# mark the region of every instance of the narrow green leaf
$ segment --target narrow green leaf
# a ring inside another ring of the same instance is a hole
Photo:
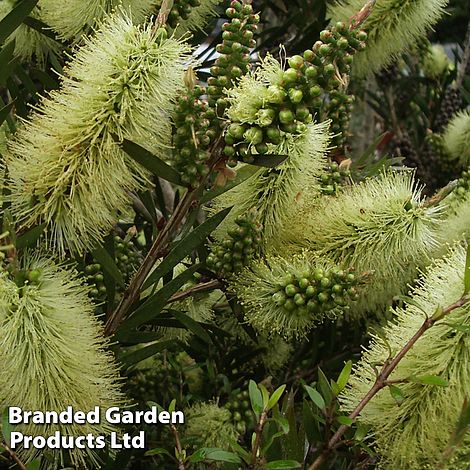
[[[0,125],[4,124],[3,123],[7,118],[10,112],[14,105],[14,102],[10,102],[10,103],[0,109]]]
[[[286,155],[256,155],[250,165],[271,168],[275,168],[287,160],[288,156]]]
[[[301,468],[301,464],[299,462],[292,460],[276,460],[278,461],[273,461],[266,464],[266,468],[272,470],[287,470],[292,469]]]
[[[352,367],[352,362],[351,360],[347,362],[346,363],[341,372],[338,378],[337,383],[339,391],[340,392],[344,389],[349,379],[351,373]]]
[[[329,405],[332,401],[334,397],[334,394],[331,386],[326,376],[323,371],[319,368],[318,371],[318,382],[321,392],[321,393],[326,404]]]
[[[249,394],[252,408],[254,412],[258,415],[262,412],[263,408],[263,402],[262,395],[256,383],[252,380],[250,380],[249,385]]]
[[[58,40],[57,36],[54,32],[54,31],[50,29],[48,25],[41,21],[36,18],[29,16],[27,16],[23,21],[24,24],[37,31],[43,35],[57,41]]]
[[[354,422],[355,421],[347,416],[339,416],[335,419],[342,425],[351,426]]]
[[[285,390],[286,386],[285,384],[277,388],[273,393],[269,399],[267,405],[267,410],[271,410],[278,402]]]
[[[125,138],[121,145],[123,150],[138,163],[154,174],[172,183],[182,186],[182,184],[179,173],[159,158],[141,146]]]
[[[204,204],[210,201],[224,193],[232,189],[248,179],[260,170],[253,166],[247,165],[237,170],[237,176],[232,180],[226,183],[225,186],[220,186],[212,189],[207,192],[201,197],[200,202]]]
[[[175,344],[175,341],[169,340],[152,344],[143,348],[138,349],[124,354],[118,358],[120,362],[124,363],[126,366],[130,366],[150,357]]]
[[[323,411],[326,407],[325,401],[322,395],[315,389],[307,385],[303,385],[313,403]]]
[[[206,239],[220,224],[226,217],[232,208],[227,208],[216,214],[197,227],[175,246],[157,267],[148,277],[143,286],[143,290],[145,290],[173,269],[177,264],[191,253],[195,249],[206,240]]]
[[[407,380],[414,383],[419,383],[419,384],[436,386],[445,387],[449,386],[449,384],[447,380],[441,377],[432,375],[427,375],[425,376],[410,376]]]
[[[34,8],[38,2],[38,0],[23,0],[9,13],[0,21],[0,43],[4,43],[7,38],[22,24],[24,20]]]
[[[154,318],[159,315],[161,311],[165,306],[170,297],[174,294],[186,283],[192,278],[194,273],[200,266],[198,265],[194,265],[166,284],[153,295],[148,298],[145,303],[138,307],[130,317],[122,323],[120,330],[125,331],[139,326],[144,323],[150,321]],[[119,331],[115,336],[119,340]]]
[[[164,454],[171,457],[171,455],[166,449],[162,448],[155,448],[145,452],[144,456],[154,456]]]
[[[92,254],[95,259],[102,267],[105,272],[110,276],[121,286],[125,285],[123,277],[113,258],[105,248],[101,247],[93,251]]]
[[[302,421],[305,431],[308,442],[312,443],[321,441],[323,436],[321,434],[319,428],[319,417],[314,414],[312,410],[311,405],[305,400],[303,401],[302,416]]]
[[[38,240],[42,234],[46,226],[45,223],[32,228],[28,231],[17,238],[16,243],[16,248],[19,249],[31,248],[36,246]]]
[[[357,441],[363,441],[370,429],[369,426],[365,425],[361,423],[358,423],[357,426],[353,439]]]
[[[15,40],[8,42],[0,51],[0,85],[6,86],[7,81],[9,77],[10,77],[19,61],[14,56],[15,44]]]
[[[403,393],[401,389],[398,387],[394,385],[389,385],[388,387],[391,395],[399,407],[403,403],[405,399],[405,398]]]
[[[263,409],[267,409],[267,407],[269,399],[269,393],[265,386],[261,383],[258,386],[261,391],[262,395],[262,401]]]
[[[13,426],[9,423],[9,407],[6,407],[3,413],[2,420],[2,425],[1,429],[3,437],[7,445],[10,446],[10,435],[13,430]]]
[[[149,331],[148,332],[144,331],[121,331],[119,337],[119,343],[126,345],[137,345],[137,344],[153,342],[158,340],[162,338],[162,333]]]
[[[207,449],[205,457],[206,460],[218,461],[222,462],[235,463],[237,464],[242,463],[240,457],[234,453],[218,449]]]
[[[464,278],[464,295],[468,294],[470,291],[470,244],[467,248],[467,252],[465,269]]]
[[[172,311],[173,316],[195,335],[201,339],[206,343],[213,344],[212,340],[208,333],[201,324],[197,322],[187,315],[181,312],[177,311]]]
[[[248,464],[250,463],[251,459],[251,454],[238,444],[239,443],[232,439],[230,439],[228,443],[230,447],[231,448],[236,451],[239,456]]]

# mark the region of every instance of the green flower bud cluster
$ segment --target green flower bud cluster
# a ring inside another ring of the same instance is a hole
[[[228,105],[228,103],[225,97],[224,89],[229,88],[235,81],[248,72],[250,60],[249,51],[257,45],[253,37],[260,19],[258,14],[254,14],[251,0],[244,0],[242,1],[234,0],[230,2],[230,7],[226,10],[226,14],[230,21],[223,24],[222,29],[222,42],[216,46],[216,50],[220,55],[216,60],[210,71],[212,76],[208,80],[208,87],[207,91],[209,99],[209,105],[217,108],[220,116]]]
[[[117,267],[122,274],[125,281],[128,281],[141,261],[141,255],[134,245],[131,241],[125,240],[118,236],[114,236],[115,246],[115,262]],[[89,295],[95,300],[99,302],[106,300],[107,293],[107,289],[104,281],[105,277],[101,264],[96,261],[93,257],[92,263],[86,264],[83,271],[86,276],[86,280],[91,288]]]
[[[350,302],[358,299],[358,295],[356,287],[358,284],[358,277],[352,273],[336,268],[328,270],[320,268],[316,268],[300,274],[289,274],[285,278],[277,287],[277,291],[273,293],[271,299],[278,307],[282,307],[286,311],[296,315],[320,314],[325,314],[336,309],[338,307],[347,308]]]
[[[104,282],[104,274],[101,265],[96,262],[95,263],[86,265],[84,270],[86,277],[87,282],[91,287],[89,294],[94,300],[101,302],[105,300],[107,295],[107,289]]]
[[[250,260],[254,258],[262,241],[261,232],[261,226],[256,220],[256,211],[251,211],[247,214],[238,216],[235,220],[236,228],[228,231],[228,238],[224,239],[221,243],[214,246],[207,258],[207,266],[212,270],[216,272],[223,277],[236,272],[249,264]]]
[[[216,117],[214,109],[209,107],[206,102],[199,98],[205,93],[205,89],[199,86],[195,86],[192,90],[188,88],[186,93],[180,97],[177,104],[174,118],[175,130],[173,137],[174,150],[173,161],[173,165],[180,174],[183,183],[192,186],[196,185],[199,179],[207,175],[209,168],[207,164],[209,157],[208,148],[215,139],[217,135],[216,125],[214,121]]]
[[[192,8],[199,7],[201,4],[200,0],[176,0],[173,2],[173,6],[168,16],[168,25],[173,29],[175,29],[180,20],[187,20],[191,12]]]
[[[288,67],[283,73],[279,82],[268,85],[265,95],[257,104],[257,109],[252,113],[257,117],[251,122],[232,122],[226,132],[224,153],[228,158],[251,163],[254,155],[267,153],[271,144],[277,145],[281,143],[284,134],[302,134],[315,115],[321,116],[321,121],[329,118],[333,120],[332,131],[337,134],[336,145],[344,143],[343,135],[349,124],[349,118],[352,108],[353,97],[345,92],[354,54],[358,51],[364,49],[367,35],[363,30],[350,30],[344,23],[339,23],[330,29],[322,31],[320,35],[321,40],[316,42],[312,48],[305,51],[303,55],[295,55],[288,59]]]
[[[248,391],[244,390],[245,391],[236,391],[231,394],[225,406],[225,408],[231,412],[233,422],[237,430],[240,434],[244,434],[246,430],[254,427],[253,413],[252,413]]]
[[[468,169],[463,171],[461,176],[458,181],[457,188],[455,189],[455,193],[459,199],[465,199],[470,193],[470,166]]]
[[[142,255],[136,248],[133,242],[130,240],[123,239],[118,236],[114,236],[115,248],[115,261],[118,268],[126,281],[130,280],[136,269],[140,264],[142,260]]]
[[[321,189],[324,194],[329,195],[335,195],[338,193],[339,189],[347,180],[351,174],[349,169],[343,168],[334,161],[325,168],[326,172],[321,175]]]
[[[355,95],[348,95],[345,91],[337,90],[332,90],[330,93],[330,98],[325,107],[324,115],[332,120],[331,130],[333,134],[332,145],[337,148],[341,148],[345,146],[347,140],[350,121]]]

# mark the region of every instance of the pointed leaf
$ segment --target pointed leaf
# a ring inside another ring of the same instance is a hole
[[[202,325],[194,320],[190,317],[182,312],[178,311],[172,311],[173,316],[179,321],[189,330],[195,335],[202,339],[206,343],[213,344],[212,339]]]
[[[287,160],[288,156],[286,155],[255,155],[253,160],[250,165],[258,166],[270,168],[275,168],[280,165]]]
[[[263,408],[263,402],[262,395],[256,383],[252,380],[250,380],[249,385],[249,394],[252,408],[254,412],[258,415],[262,412]]]
[[[199,265],[194,265],[166,284],[153,295],[148,298],[141,306],[139,306],[129,318],[123,322],[120,329],[124,331],[140,326],[140,325],[149,321],[158,316],[167,303],[170,297],[174,294],[193,277],[194,272],[201,266]],[[119,340],[119,331],[115,336]]]
[[[323,411],[326,407],[325,401],[321,394],[315,389],[307,385],[303,385],[313,403]]]
[[[154,355],[175,344],[175,340],[169,340],[156,343],[150,345],[124,354],[117,359],[121,362],[128,366],[135,364]]]
[[[181,178],[178,172],[159,158],[141,146],[131,141],[124,139],[121,145],[123,150],[138,163],[155,175],[160,177],[174,184],[182,186]]]
[[[273,461],[266,464],[266,468],[272,470],[287,470],[292,469],[301,468],[301,464],[299,462],[291,460],[279,460],[277,461]]]
[[[279,387],[275,390],[271,396],[268,401],[267,408],[267,410],[271,410],[278,402],[285,390],[286,386],[285,384]]]
[[[354,420],[351,418],[347,416],[338,416],[336,419],[339,423],[343,425],[350,426],[354,423]]]
[[[171,457],[171,455],[166,449],[162,448],[155,448],[145,452],[144,456],[152,456],[164,454]]]
[[[411,382],[417,383],[425,385],[429,385],[436,386],[445,387],[449,386],[449,382],[445,379],[441,377],[432,375],[428,375],[424,376],[411,376],[407,378]]]
[[[2,43],[21,25],[24,20],[34,8],[38,2],[38,0],[23,0],[9,13],[0,21],[0,43]]]
[[[143,286],[143,290],[145,290],[173,269],[177,264],[191,253],[195,249],[206,240],[206,239],[220,224],[230,212],[231,208],[227,208],[216,214],[197,227],[175,246],[157,267],[148,277]]]
[[[399,406],[404,402],[405,398],[403,393],[401,389],[398,387],[394,385],[389,385],[389,390],[392,397],[394,399],[398,406]]]
[[[337,383],[338,388],[340,393],[344,389],[349,379],[351,373],[352,367],[352,362],[351,360],[347,362],[346,363],[341,372],[338,378]]]

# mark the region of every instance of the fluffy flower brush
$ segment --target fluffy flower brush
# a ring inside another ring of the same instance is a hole
[[[149,23],[141,27],[133,26],[130,18],[119,12],[106,22],[93,38],[88,39],[65,70],[61,89],[43,100],[39,108],[19,130],[9,146],[8,162],[12,185],[13,208],[15,215],[27,225],[46,222],[49,243],[62,253],[69,249],[79,253],[91,248],[113,224],[116,219],[115,210],[126,205],[128,190],[136,189],[143,181],[143,170],[124,153],[116,141],[125,138],[140,143],[155,153],[167,148],[171,134],[170,116],[173,99],[182,85],[183,76],[188,60],[189,45],[173,38],[166,38],[163,30],[155,31],[153,24]]]
[[[284,143],[284,150],[289,156],[286,161],[276,168],[272,169],[260,169],[251,177],[233,189],[223,194],[215,200],[213,210],[218,211],[227,207],[234,206],[229,215],[216,231],[217,238],[222,239],[228,230],[236,228],[235,221],[238,216],[246,213],[251,209],[255,209],[258,215],[258,222],[263,226],[263,242],[267,247],[274,240],[284,223],[289,220],[293,210],[304,199],[315,197],[321,193],[321,187],[319,177],[324,171],[326,160],[326,151],[328,147],[330,136],[328,132],[329,122],[318,124],[310,124],[303,136],[290,136]]]
[[[196,448],[203,447],[229,449],[230,441],[237,441],[238,434],[232,421],[232,414],[228,409],[219,407],[216,403],[196,403],[185,411],[185,425],[183,434],[188,443],[192,443]]]
[[[94,315],[94,309],[86,291],[73,272],[64,269],[48,259],[36,257],[23,261],[20,271],[11,274],[6,271],[0,272],[0,358],[3,365],[0,372],[0,407],[19,406],[25,410],[62,411],[71,405],[76,410],[87,412],[99,405],[103,410],[113,406],[120,406],[124,401],[118,385],[118,367],[113,361],[111,354],[105,351],[106,343],[102,337],[101,328]],[[100,424],[41,425],[27,424],[17,426],[17,430],[26,435],[49,435],[59,430],[63,435],[78,436],[89,434],[104,435],[117,430],[102,419]],[[93,450],[76,448],[69,451],[72,463],[82,468],[88,460],[97,465],[97,457]],[[19,458],[29,461],[37,457],[40,451],[31,448],[18,450]],[[59,466],[63,457],[58,452],[53,454],[55,469]]]
[[[245,318],[255,329],[265,335],[278,334],[287,338],[304,336],[313,326],[327,318],[333,318],[347,308],[349,303],[357,297],[356,285],[357,281],[355,274],[346,272],[331,264],[322,260],[313,260],[307,252],[287,258],[270,257],[265,261],[254,262],[250,267],[241,272],[239,276],[229,281],[229,287],[235,294],[244,308]]]
[[[378,71],[383,67],[391,63],[426,33],[442,16],[449,0],[377,0],[370,15],[362,26],[369,33],[367,48],[355,57],[354,70],[358,75],[363,76]],[[329,13],[333,21],[347,21],[364,6],[364,0],[340,0],[330,8]]]
[[[140,23],[155,10],[155,5],[159,2],[156,0],[89,0],[85,1],[77,0],[40,0],[39,2],[44,20],[62,39],[66,40],[79,41],[84,34],[88,33],[94,28],[98,26],[116,7],[121,6],[127,11],[130,12],[135,23]]]
[[[448,388],[409,382],[398,384],[404,395],[404,402],[399,407],[387,389],[383,389],[366,405],[358,420],[372,427],[373,438],[383,459],[381,468],[397,470],[418,470],[434,467],[438,462],[451,437],[470,387],[470,337],[465,331],[456,329],[453,325],[461,325],[466,329],[470,324],[470,302],[463,307],[455,310],[446,319],[429,329],[407,354],[391,376],[389,380],[400,380],[412,376],[436,375],[449,382]],[[394,310],[395,321],[387,326],[382,335],[374,337],[371,343],[356,366],[348,387],[341,398],[344,408],[350,412],[365,395],[377,378],[372,364],[384,364],[391,352],[395,355],[417,331],[427,316],[432,316],[438,307],[445,308],[461,298],[464,290],[465,252],[464,247],[456,247],[448,257],[436,262],[412,292],[412,300],[405,307]],[[448,468],[469,468],[464,465],[460,467],[457,461]]]
[[[175,32],[178,36],[184,34],[188,31],[192,31],[194,32],[202,30],[206,25],[210,19],[216,15],[216,8],[223,0],[178,0],[174,2],[174,6],[169,16],[170,24],[175,22]]]
[[[466,110],[458,113],[452,119],[445,130],[443,135],[444,147],[451,158],[458,161],[463,166],[470,166],[470,112]]]
[[[438,225],[441,207],[426,207],[421,198],[420,189],[415,186],[413,174],[409,172],[388,172],[375,179],[371,179],[345,190],[339,197],[325,200],[321,206],[308,207],[297,217],[302,220],[297,229],[298,242],[335,262],[354,267],[358,273],[369,275],[370,287],[364,290],[354,309],[362,314],[382,308],[396,295],[402,292],[415,276],[417,267],[423,266],[432,250],[438,246]]]
[[[43,66],[46,60],[47,56],[51,51],[56,54],[60,54],[61,48],[60,44],[53,39],[42,34],[29,26],[22,24],[8,37],[6,42],[15,41],[15,56],[24,61],[30,62],[34,58],[39,65]],[[0,20],[10,13],[17,3],[15,0],[0,0]],[[31,13],[32,17],[41,21],[45,21],[42,10],[37,6]]]

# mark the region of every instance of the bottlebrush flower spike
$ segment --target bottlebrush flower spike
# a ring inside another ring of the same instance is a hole
[[[470,166],[470,112],[466,110],[456,114],[449,123],[443,134],[444,146],[450,157],[455,160],[458,160],[462,166]]]
[[[229,279],[228,286],[238,298],[245,311],[245,318],[256,330],[265,335],[278,334],[287,338],[304,336],[312,327],[327,318],[333,318],[346,309],[348,304],[357,297],[356,287],[357,281],[355,274],[345,272],[327,261],[320,259],[313,259],[309,253],[302,253],[286,258],[268,256],[267,260],[254,262],[250,267],[241,272],[239,276]]]
[[[219,407],[216,403],[205,402],[207,403],[196,403],[186,410],[185,415],[185,424],[183,432],[183,436],[188,443],[192,443],[197,448],[202,447],[228,449],[229,443],[237,440],[238,434],[232,421],[232,414],[228,409]]]
[[[51,260],[40,257],[24,258],[18,273],[13,276],[3,269],[0,273],[0,357],[2,364],[0,375],[0,407],[3,411],[7,406],[18,406],[25,410],[52,411],[62,412],[72,405],[75,412],[79,410],[87,412],[99,405],[102,410],[123,404],[123,396],[119,389],[118,366],[113,362],[112,355],[106,351],[107,342],[102,337],[101,326],[95,318],[93,305],[89,299],[87,290],[78,279],[77,274],[58,265]],[[58,431],[67,436],[96,435],[107,435],[116,428],[102,419],[100,424],[41,425],[29,424],[16,425],[15,429],[26,435],[51,435]],[[97,465],[98,458],[94,450],[75,448],[69,451],[72,464],[84,469],[86,461]],[[40,455],[40,450],[29,448],[16,451],[26,463]],[[62,466],[63,451],[50,451],[54,458],[53,469]]]
[[[61,53],[61,47],[59,43],[53,39],[22,23],[7,39],[6,44],[15,40],[15,56],[23,61],[30,62],[34,59],[40,67],[44,66],[47,56],[52,51],[58,55]],[[17,3],[15,0],[2,0],[0,3],[0,20],[10,13]],[[38,6],[30,14],[33,18],[44,21],[43,12]]]
[[[436,324],[424,334],[402,360],[388,380],[396,380],[433,375],[441,377],[449,383],[448,387],[427,385],[411,382],[397,384],[405,399],[399,407],[386,388],[379,392],[365,407],[357,420],[371,426],[372,434],[383,460],[380,468],[418,470],[433,468],[438,462],[451,437],[470,387],[470,339],[468,334],[453,327],[460,324],[466,328],[470,325],[470,302],[463,307],[457,309],[448,316],[446,320]],[[431,317],[438,307],[445,308],[460,299],[463,294],[466,250],[459,245],[445,258],[436,262],[412,291],[412,300],[405,307],[394,310],[394,321],[389,323],[380,336],[375,336],[355,368],[346,390],[340,398],[345,411],[351,411],[365,395],[377,378],[372,364],[383,364],[390,356],[390,348],[395,355],[417,331],[427,316]],[[467,468],[459,465],[469,461],[464,456],[460,462],[454,461],[448,468]]]
[[[122,151],[116,140],[129,139],[142,145],[154,153],[165,151],[170,144],[171,132],[170,116],[175,96],[183,83],[183,73],[187,65],[190,48],[185,42],[172,38],[166,38],[164,30],[155,31],[152,22],[140,27],[132,25],[131,19],[120,11],[104,23],[102,29],[93,37],[86,40],[64,72],[61,90],[53,92],[43,100],[39,108],[18,131],[10,143],[7,158],[12,184],[13,211],[26,225],[46,222],[48,240],[61,254],[68,250],[82,252],[92,247],[112,225],[116,219],[115,209],[125,206],[127,200],[126,191],[138,188],[143,183],[144,171]]]
[[[323,174],[326,163],[326,152],[330,141],[329,122],[317,124],[309,124],[305,133],[299,136],[286,135],[284,142],[271,151],[276,154],[288,155],[287,160],[275,169],[261,169],[248,179],[233,189],[225,193],[216,199],[212,210],[219,211],[227,207],[233,206],[232,210],[228,216],[215,232],[215,236],[219,239],[223,239],[228,230],[236,228],[235,220],[239,216],[254,208],[258,215],[258,221],[262,226],[263,242],[266,248],[275,240],[284,223],[290,219],[292,213],[302,200],[317,197],[321,192],[320,175]]]
[[[143,22],[146,17],[155,11],[159,0],[89,0],[85,1],[77,0],[40,0],[39,3],[45,23],[58,33],[59,37],[64,40],[71,40],[76,42],[80,40],[84,34],[91,32],[95,27],[99,26],[102,21],[119,6],[131,14],[133,21],[137,24]]]
[[[354,267],[358,273],[369,273],[369,289],[364,289],[353,311],[363,315],[368,311],[374,312],[379,310],[392,300],[393,296],[401,293],[414,278],[418,267],[424,266],[429,256],[438,245],[438,236],[441,207],[427,207],[423,205],[420,188],[415,185],[413,172],[387,172],[378,177],[346,189],[336,198],[329,198],[320,206],[313,207],[309,204],[297,218],[302,221],[296,229],[298,242],[335,262]]]
[[[391,63],[420,38],[426,35],[426,33],[442,16],[449,0],[377,0],[370,15],[361,26],[368,32],[367,48],[355,57],[354,70],[358,75],[363,76],[379,71],[383,67]],[[349,21],[349,18],[359,12],[364,5],[365,0],[340,0],[329,8],[329,16],[335,21]]]

